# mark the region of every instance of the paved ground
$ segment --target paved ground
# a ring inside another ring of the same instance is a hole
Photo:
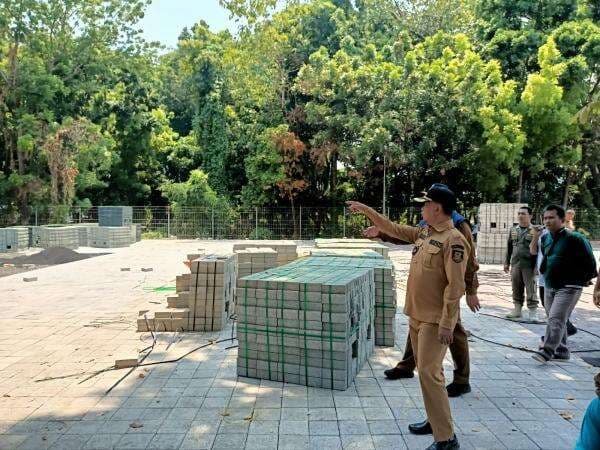
[[[174,276],[183,271],[182,257],[199,249],[231,249],[231,243],[184,241],[145,241],[107,255],[35,271],[27,275],[40,278],[36,283],[23,283],[21,274],[0,278],[3,310],[0,323],[0,449],[103,449],[107,448],[204,449],[233,448],[237,449],[426,448],[432,438],[408,435],[407,424],[425,417],[417,378],[387,382],[381,372],[399,359],[406,334],[406,317],[397,314],[397,349],[378,349],[351,389],[340,392],[235,377],[236,350],[229,341],[197,351],[177,363],[156,365],[136,370],[106,396],[105,392],[128,371],[107,371],[85,381],[90,375],[113,364],[116,357],[131,356],[150,343],[150,335],[134,333],[136,311],[166,296],[147,289],[173,283]],[[471,338],[472,393],[451,402],[458,435],[463,448],[502,449],[573,448],[586,405],[594,396],[593,375],[598,371],[577,357],[571,361],[540,366],[527,353]],[[505,344],[535,347],[543,327],[509,322],[463,309],[463,320],[472,334]],[[502,315],[510,308],[508,280],[498,266],[483,266],[481,272],[481,297],[487,314]],[[171,360],[219,335],[208,333],[177,335],[164,333],[147,361]],[[575,324],[600,335],[600,313],[592,306],[590,292],[586,292],[575,314]],[[410,254],[406,247],[396,247],[391,253],[402,281]],[[579,349],[600,348],[600,339],[582,332],[573,337],[573,346]],[[451,361],[446,361],[447,377],[451,375]],[[141,272],[141,267],[153,267],[153,272]],[[131,272],[121,272],[120,267],[131,267]],[[400,282],[399,297],[404,298]]]

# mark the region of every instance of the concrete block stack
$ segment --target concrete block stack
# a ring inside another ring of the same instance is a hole
[[[77,229],[71,226],[43,226],[39,227],[35,227],[32,231],[32,238],[34,245],[38,246],[45,249],[49,248],[60,247],[75,249],[79,248],[79,233]]]
[[[387,246],[371,241],[366,242],[317,242],[315,247],[322,249],[363,249],[372,250],[380,254],[387,259],[389,258],[389,249]]]
[[[485,203],[480,205],[478,212],[477,256],[479,262],[486,264],[502,264],[504,261],[508,237],[510,229],[517,224],[517,215],[519,208],[528,205],[523,203]]]
[[[372,353],[374,344],[374,299],[375,295],[374,274],[373,269],[361,268],[341,271],[330,267],[291,267],[287,265],[245,277],[238,281],[238,302],[236,306],[238,321],[237,333],[239,344],[237,364],[238,375],[330,389],[344,390],[348,388],[365,362]]]
[[[133,221],[133,210],[131,206],[100,206],[98,209],[98,222],[101,227],[123,227],[132,225]]]
[[[383,256],[381,254],[369,249],[325,249],[318,248],[309,250],[309,255],[313,257],[337,257],[358,258],[383,259]]]
[[[88,236],[89,246],[99,248],[106,248],[129,247],[135,240],[135,226],[130,225],[128,226],[114,226],[110,227],[106,226],[90,227],[88,229]]]
[[[0,229],[0,252],[14,252],[28,248],[30,240],[30,234],[29,227],[23,226],[14,226]]]
[[[367,244],[375,242],[369,239],[363,238],[317,238],[315,240],[315,244],[320,244],[343,243],[363,243]]]
[[[375,346],[395,346],[395,316],[397,309],[397,299],[393,263],[389,260],[384,259],[376,253],[380,258],[368,258],[336,256],[327,257],[327,256],[312,257],[301,259],[285,267],[292,268],[317,267],[328,267],[339,271],[365,268],[374,270],[375,296],[375,317],[374,321],[375,333]]]
[[[185,274],[176,278],[176,295],[167,298],[167,308],[153,311],[141,311],[138,320],[138,331],[148,331],[148,327],[155,331],[217,331],[222,329],[226,324],[233,309],[236,281],[236,265],[235,254],[226,255],[209,255],[201,257],[192,261],[190,274]]]
[[[249,240],[242,243],[237,243],[233,245],[233,251],[235,252],[249,248],[271,248],[277,252],[277,265],[281,266],[298,259],[298,253],[297,244],[292,241],[286,240],[275,240],[271,241],[267,240]]]
[[[238,279],[249,275],[267,270],[278,266],[277,259],[278,254],[275,250],[266,247],[262,248],[258,248],[248,247],[250,248],[236,251],[237,259],[237,275]]]

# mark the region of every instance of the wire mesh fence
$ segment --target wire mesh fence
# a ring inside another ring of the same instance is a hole
[[[347,237],[360,237],[363,230],[370,223],[361,215],[351,214],[346,207],[310,207],[236,208],[220,209],[197,207],[154,206],[135,206],[133,210],[133,223],[141,225],[143,238],[160,238],[175,237],[185,239],[303,239]],[[16,210],[0,206],[0,226],[98,223],[98,207],[33,207],[25,218]],[[496,210],[484,207],[463,208],[465,216],[475,226],[474,232],[482,237],[486,234],[507,234],[509,227],[517,223],[517,205],[510,205],[511,210],[500,213]],[[600,240],[600,211],[596,209],[575,209],[575,222],[576,228],[592,240]],[[415,207],[391,207],[385,213],[392,221],[416,225],[421,219],[420,209]],[[533,222],[541,225],[543,212],[539,210],[533,212]]]

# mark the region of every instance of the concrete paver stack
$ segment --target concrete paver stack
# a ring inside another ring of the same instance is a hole
[[[217,331],[224,328],[233,309],[236,281],[236,268],[235,255],[231,254],[224,255],[207,255],[191,261],[191,273],[177,278],[176,283],[177,295],[167,298],[167,309],[154,310],[152,318],[147,316],[151,313],[146,313],[146,318],[142,317],[144,312],[140,312],[138,320],[138,331],[148,331],[148,327],[156,331]]]
[[[310,256],[315,257],[347,257],[358,258],[379,259],[383,259],[383,256],[379,253],[375,251],[368,249],[326,249],[316,248],[310,250]]]
[[[236,306],[238,321],[237,333],[239,344],[237,364],[238,375],[331,389],[346,390],[373,350],[374,342],[374,307],[375,289],[373,269],[359,268],[344,270],[328,267],[297,267],[288,265],[245,277],[238,281],[238,298]]]
[[[322,249],[365,249],[372,250],[380,254],[387,259],[389,254],[389,248],[386,246],[372,241],[367,242],[316,242],[316,247]]]
[[[276,251],[268,247],[256,248],[250,247],[245,249],[236,251],[237,259],[237,275],[238,279],[252,274],[261,272],[278,266],[277,259],[278,255]]]
[[[320,256],[301,259],[289,264],[285,268],[328,267],[339,271],[366,268],[374,270],[375,293],[375,345],[392,347],[395,343],[395,316],[397,308],[397,299],[395,286],[394,269],[393,263],[389,260],[381,258],[365,258],[353,256],[343,256],[339,254],[335,256]]]
[[[277,240],[273,241],[265,240],[249,240],[241,243],[237,243],[233,245],[233,251],[235,252],[249,248],[270,248],[277,252],[277,265],[279,266],[284,265],[297,259],[298,257],[297,245],[295,242],[286,240]]]
[[[507,242],[510,229],[517,223],[517,213],[520,207],[528,205],[521,203],[484,203],[480,205],[478,212],[478,220],[479,230],[477,236],[477,258],[480,263],[489,264],[499,264],[503,263],[506,252]]]

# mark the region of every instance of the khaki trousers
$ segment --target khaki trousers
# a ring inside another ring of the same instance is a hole
[[[469,356],[468,335],[461,323],[460,318],[453,332],[453,342],[449,347],[452,358],[455,365],[453,382],[460,384],[469,384],[470,367]],[[412,346],[410,332],[407,337],[405,351],[402,360],[395,366],[399,369],[412,372],[416,369],[416,363]]]
[[[427,416],[433,431],[434,441],[439,442],[451,439],[454,434],[451,412],[445,384],[443,369],[443,362],[448,346],[441,344],[438,338],[438,324],[421,322],[411,318],[409,322],[409,331],[414,353]]]

